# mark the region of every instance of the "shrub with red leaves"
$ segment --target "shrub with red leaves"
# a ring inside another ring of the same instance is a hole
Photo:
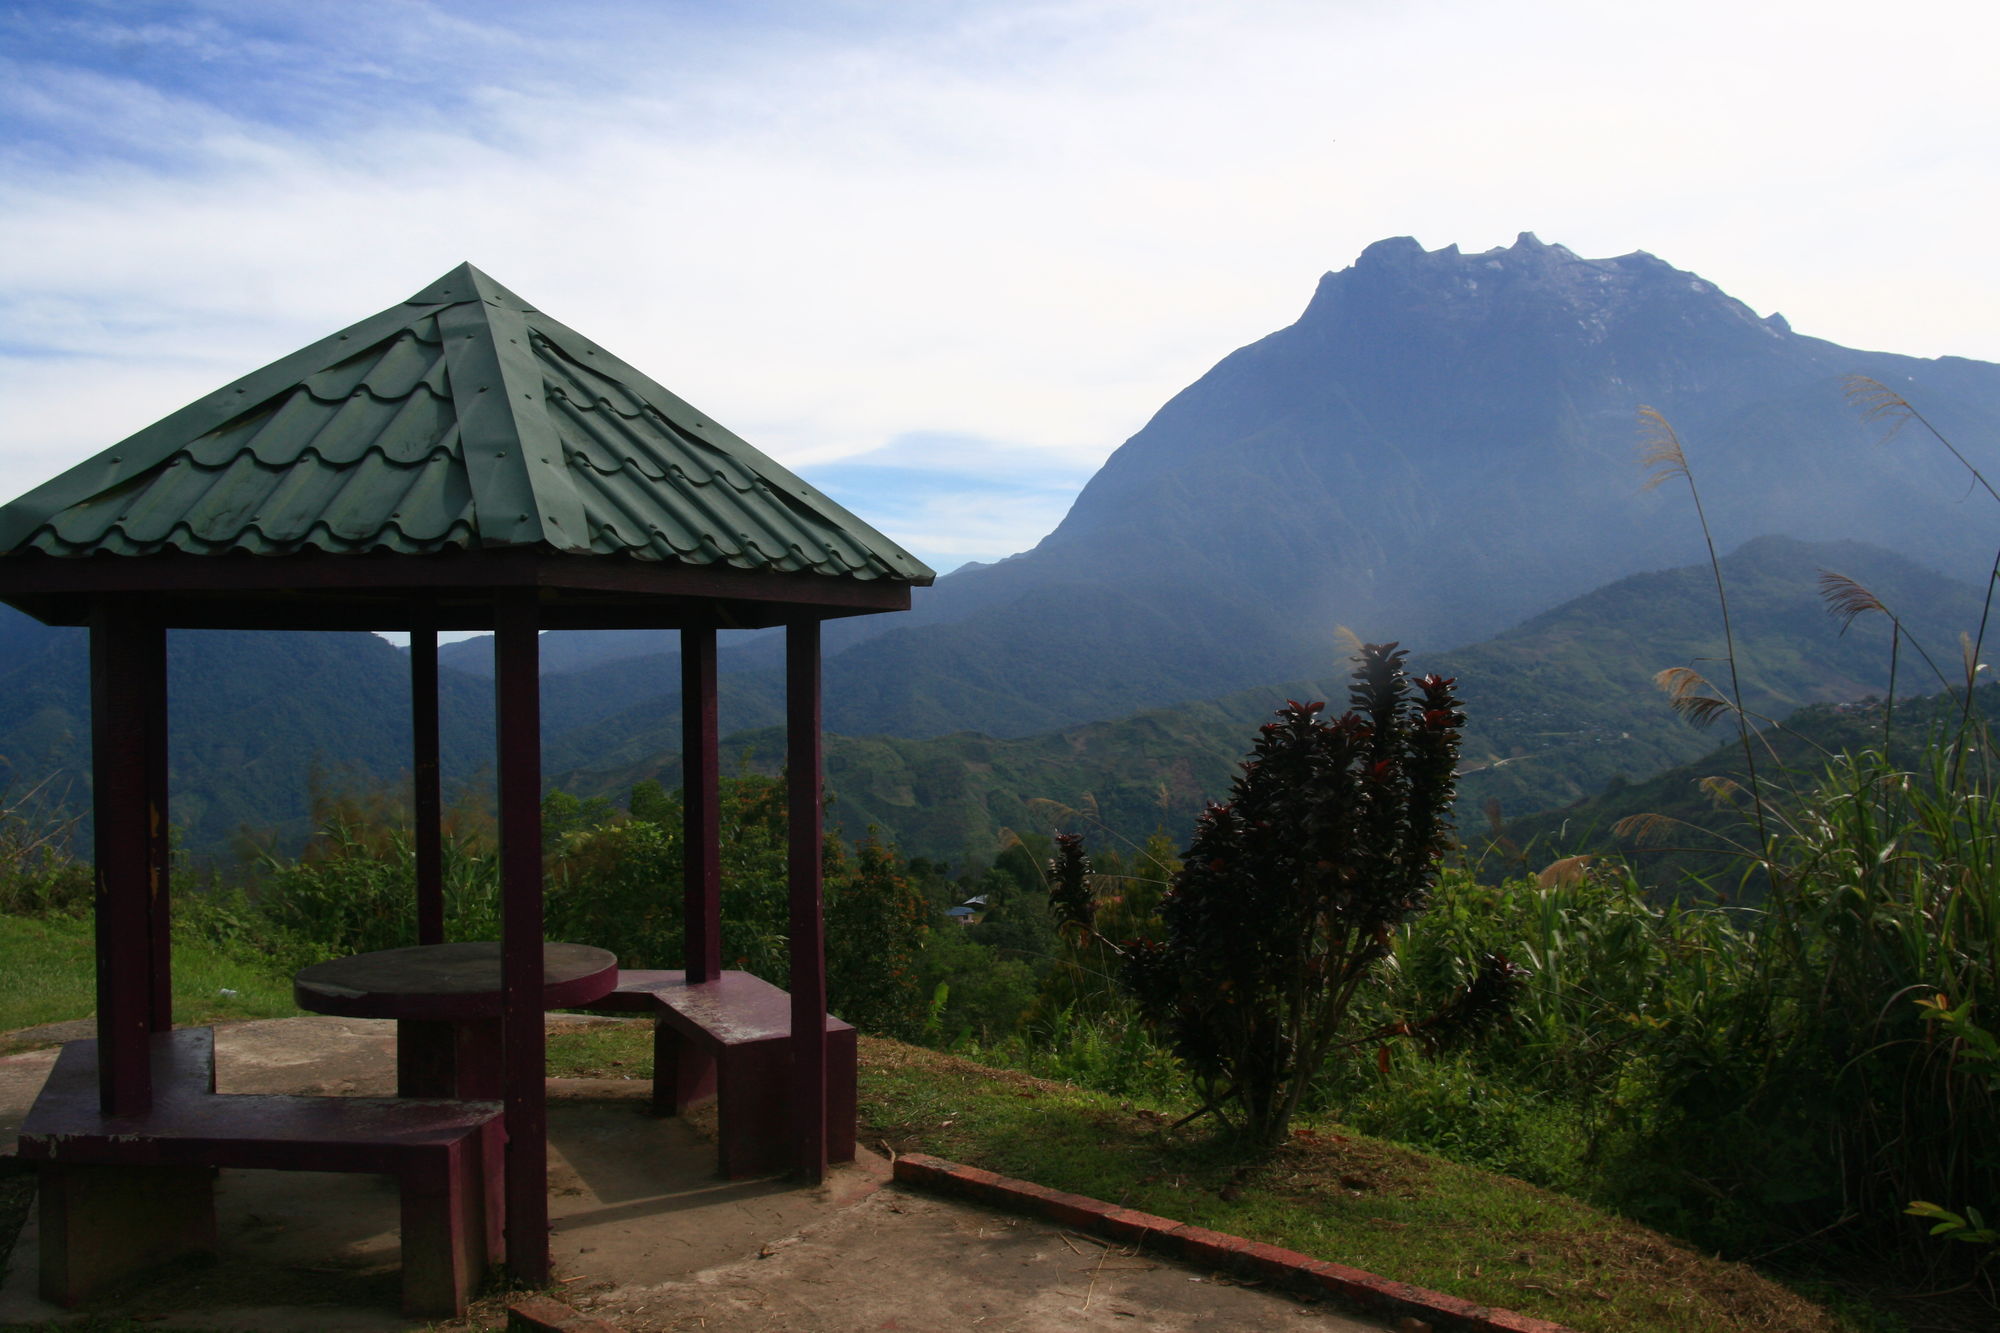
[[[1290,702],[1263,728],[1228,800],[1205,811],[1161,909],[1165,939],[1127,952],[1126,979],[1143,1012],[1186,1064],[1213,1109],[1259,1145],[1282,1143],[1304,1090],[1343,1037],[1356,990],[1389,949],[1392,929],[1425,905],[1447,842],[1463,716],[1449,678],[1407,676],[1403,652],[1394,643],[1365,646],[1357,657],[1347,713],[1322,721],[1323,703]]]

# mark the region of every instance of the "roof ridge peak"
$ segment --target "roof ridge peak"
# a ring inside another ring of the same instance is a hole
[[[403,304],[407,306],[439,307],[476,302],[481,302],[525,313],[540,313],[533,306],[468,261],[463,261],[455,267],[407,299]]]

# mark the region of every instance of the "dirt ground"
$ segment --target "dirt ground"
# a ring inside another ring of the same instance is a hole
[[[628,1330],[940,1330],[973,1327],[1031,1332],[1102,1328],[1174,1330],[1301,1329],[1338,1333],[1384,1327],[1026,1219],[911,1193],[887,1183],[888,1163],[870,1152],[814,1189],[776,1180],[729,1182],[715,1177],[713,1147],[700,1122],[655,1119],[645,1109],[645,1084],[627,1080],[553,1080],[550,1107],[552,1245],[558,1298]],[[151,1275],[81,1311],[65,1312],[35,1297],[38,1232],[30,1212],[0,1283],[0,1324],[21,1326],[116,1314],[164,1329],[308,1329],[360,1333],[421,1327],[397,1317],[397,1208],[394,1184],[382,1178],[311,1173],[227,1171],[217,1182],[222,1251],[216,1260]],[[393,1024],[317,1017],[231,1025],[217,1031],[218,1091],[385,1096],[393,1087]],[[11,1149],[13,1134],[53,1060],[53,1050],[0,1058],[0,1148]],[[505,1298],[488,1297],[462,1322],[431,1327],[470,1330],[504,1325]]]

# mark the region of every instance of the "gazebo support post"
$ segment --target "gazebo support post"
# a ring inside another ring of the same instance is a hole
[[[170,946],[166,922],[164,769],[165,631],[128,598],[103,597],[94,606],[90,635],[95,847],[95,914],[100,1106],[106,1114],[135,1114],[152,1106],[150,1037],[158,1009],[170,1010],[170,985],[162,960]]]
[[[163,625],[153,625],[145,636],[145,659],[141,665],[146,684],[146,768],[148,864],[148,923],[150,966],[148,994],[148,1027],[153,1033],[172,1030],[171,854],[172,840],[169,819],[168,702],[168,635]]]
[[[721,973],[719,733],[718,728],[716,630],[709,625],[681,629],[684,883],[684,965],[688,984],[716,981]]]
[[[811,1184],[824,1180],[828,1166],[827,1119],[826,998],[823,907],[820,623],[816,620],[796,620],[786,626],[787,758],[790,926],[789,944],[793,1089],[793,1130],[796,1174]]]
[[[438,641],[434,620],[422,616],[410,631],[411,709],[413,749],[412,805],[417,912],[417,942],[422,945],[445,943],[442,872]]]
[[[502,1034],[506,1131],[505,1228],[508,1272],[513,1279],[530,1286],[544,1286],[549,1278],[544,1020],[542,1006],[543,938],[543,892],[537,607],[531,592],[502,597],[496,609],[495,653],[502,938]]]

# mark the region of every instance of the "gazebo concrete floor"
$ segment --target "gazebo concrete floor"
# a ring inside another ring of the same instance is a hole
[[[1388,1327],[1246,1287],[1148,1255],[1129,1253],[1038,1221],[908,1192],[888,1183],[888,1162],[868,1150],[813,1189],[778,1179],[731,1182],[716,1177],[713,1144],[699,1120],[653,1118],[647,1111],[648,1083],[638,1080],[551,1080],[549,1108],[552,1245],[559,1299],[627,1330],[736,1329],[822,1331],[991,1327],[1020,1331],[1089,1329],[1361,1331]],[[368,1175],[225,1170],[216,1189],[221,1253],[214,1262],[172,1267],[77,1311],[62,1311],[36,1297],[37,1227],[31,1210],[0,1281],[0,1326],[123,1316],[163,1329],[363,1331],[427,1327],[398,1317],[397,1199],[393,1181]],[[311,1017],[232,1024],[216,1030],[219,1092],[390,1095],[394,1085],[394,1024],[384,1021]],[[50,1048],[0,1059],[0,1151],[11,1152],[15,1133],[55,1058]],[[505,1325],[505,1297],[488,1297],[463,1322],[428,1327],[470,1330]],[[49,1033],[54,1039],[93,1035],[85,1022]]]

